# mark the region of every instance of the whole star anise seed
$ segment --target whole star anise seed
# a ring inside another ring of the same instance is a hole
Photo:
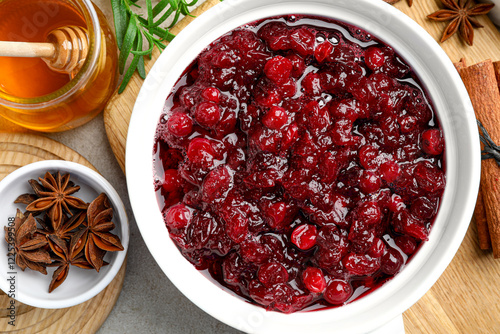
[[[56,178],[47,171],[44,178],[38,178],[43,187],[43,190],[38,189],[34,190],[39,198],[28,205],[26,209],[27,211],[32,212],[48,211],[48,213],[51,217],[54,224],[53,228],[57,229],[61,223],[63,216],[63,210],[71,215],[72,213],[69,207],[82,210],[87,209],[87,204],[79,198],[70,195],[78,191],[81,187],[77,186],[73,186],[69,181],[69,173],[62,176],[58,171]]]
[[[115,226],[112,221],[113,211],[107,197],[103,192],[96,199],[89,204],[87,211],[87,219],[85,236],[85,256],[88,262],[98,271],[104,264],[103,259],[106,251],[120,251],[124,249],[119,238],[110,232]]]
[[[458,31],[463,40],[469,45],[473,46],[474,28],[479,28],[484,27],[472,16],[485,15],[494,7],[494,4],[477,4],[472,0],[445,0],[439,0],[447,8],[439,10],[434,13],[427,16],[429,19],[437,21],[450,21],[443,34],[441,39],[441,43],[447,40]]]
[[[54,235],[50,235],[50,247],[58,257],[55,262],[50,265],[59,267],[54,271],[51,282],[49,286],[49,293],[51,292],[61,285],[68,276],[70,266],[73,265],[85,269],[92,269],[93,267],[86,261],[82,252],[81,252],[83,248],[80,240],[82,232],[73,234],[73,235],[69,242]]]
[[[36,223],[34,218],[30,213],[27,217],[18,209],[14,221],[13,232],[7,227],[5,227],[5,241],[14,245],[15,259],[16,264],[24,271],[27,267],[33,270],[41,272],[43,274],[47,274],[46,270],[46,266],[51,263],[50,254],[43,248],[47,245],[47,241],[44,236],[37,232]]]

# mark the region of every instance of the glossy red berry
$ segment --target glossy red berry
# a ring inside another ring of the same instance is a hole
[[[428,129],[422,133],[421,145],[424,152],[430,155],[438,155],[442,153],[444,148],[444,142],[442,134],[439,129]]]
[[[376,47],[369,47],[365,52],[365,62],[368,67],[372,70],[375,70],[380,67],[384,65],[385,61],[385,57],[384,54],[381,49],[380,49]]]
[[[287,111],[283,108],[278,106],[272,106],[267,112],[264,116],[262,120],[263,124],[270,129],[278,130],[279,129],[283,127],[288,121],[288,115]]]
[[[329,57],[333,50],[333,46],[329,41],[325,41],[317,46],[314,52],[314,55],[317,61],[321,63],[322,62],[328,57]]]
[[[163,189],[168,192],[173,192],[179,189],[179,188],[181,184],[181,178],[176,169],[169,169],[165,171],[164,176],[164,180],[162,186]]]
[[[220,120],[221,114],[220,109],[218,105],[212,102],[202,102],[195,108],[195,118],[198,123],[202,126],[207,127],[213,127]]]
[[[272,263],[267,263],[260,266],[257,274],[259,281],[268,287],[280,283],[286,283],[289,277],[288,273],[285,267],[281,264],[274,262],[270,262]]]
[[[286,204],[283,202],[277,202],[272,204],[271,204],[267,210],[267,214],[269,217],[269,225],[273,228],[282,228],[281,223],[284,221],[286,213]]]
[[[381,266],[381,270],[385,273],[389,275],[394,275],[399,272],[404,263],[404,260],[402,255],[396,249],[389,247],[388,247],[385,253],[382,258]]]
[[[312,267],[307,267],[302,274],[302,280],[306,288],[310,291],[314,293],[321,293],[325,290],[326,286],[326,282],[323,273],[320,268]]]
[[[295,228],[292,234],[291,239],[292,243],[296,245],[299,249],[306,250],[312,248],[316,243],[317,234],[317,230],[316,226],[309,224],[304,224]]]
[[[333,279],[328,285],[324,293],[324,297],[326,301],[333,305],[340,305],[346,302],[351,296],[353,292],[352,286],[347,281],[340,279]]]
[[[192,163],[204,165],[211,164],[215,154],[214,148],[208,139],[202,138],[194,138],[189,144],[187,152],[187,157]]]
[[[403,235],[404,236],[399,236],[395,238],[395,242],[396,244],[405,254],[410,255],[414,253],[416,251],[417,247],[417,243],[415,239],[409,236],[405,236]]]
[[[166,225],[170,228],[176,229],[180,229],[184,228],[189,225],[191,221],[192,215],[191,211],[183,204],[178,204],[173,206],[168,209],[165,215],[165,221]]]
[[[215,87],[207,87],[202,91],[201,95],[205,100],[213,102],[217,104],[220,102],[220,90]]]
[[[280,56],[276,56],[267,62],[264,68],[264,72],[269,79],[278,84],[281,84],[288,80],[291,74],[292,70],[292,62],[288,59],[284,57]]]
[[[381,181],[379,176],[374,172],[365,170],[360,177],[360,183],[359,181],[360,189],[366,194],[370,194],[375,192],[379,190],[381,186]]]
[[[193,122],[191,118],[187,114],[181,113],[175,113],[168,119],[167,124],[167,128],[169,132],[175,136],[179,137],[183,137],[187,136],[192,133],[193,126]]]
[[[380,172],[382,177],[386,182],[391,183],[397,180],[401,173],[401,169],[397,163],[391,160],[390,161],[384,162],[380,167]]]

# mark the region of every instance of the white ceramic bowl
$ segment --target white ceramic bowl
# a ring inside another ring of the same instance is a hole
[[[85,302],[99,293],[111,282],[121,268],[126,256],[129,240],[129,229],[128,220],[124,206],[119,196],[109,182],[96,172],[80,164],[59,160],[46,160],[27,165],[16,170],[4,178],[0,183],[0,220],[1,224],[0,257],[0,287],[6,294],[11,295],[11,284],[6,280],[12,276],[11,272],[16,272],[15,277],[14,299],[26,304],[36,307],[53,309],[70,307]],[[48,293],[48,288],[52,278],[52,274],[56,268],[47,268],[48,275],[27,269],[23,272],[16,265],[14,271],[8,267],[7,244],[4,240],[3,226],[7,226],[9,217],[15,217],[17,207],[23,212],[26,206],[19,204],[14,204],[14,200],[22,193],[34,193],[27,180],[44,176],[47,171],[54,173],[58,171],[71,174],[70,180],[82,188],[74,195],[89,203],[103,192],[107,195],[113,208],[113,221],[116,226],[112,232],[120,237],[124,251],[106,253],[105,260],[111,264],[102,268],[98,274],[95,270],[86,270],[71,266],[67,279],[54,292]]]
[[[465,88],[453,65],[441,48],[420,26],[396,9],[382,1],[364,0],[310,0],[226,0],[198,18],[178,35],[157,61],[144,83],[136,103],[129,128],[126,159],[127,181],[131,202],[142,236],[155,259],[172,282],[193,302],[208,313],[223,322],[246,332],[269,333],[364,333],[379,327],[402,313],[426,293],[451,261],[465,235],[473,211],[479,183],[480,167],[478,134],[472,107]],[[266,311],[224,291],[185,260],[170,239],[159,209],[153,185],[152,151],[155,129],[167,97],[178,78],[200,51],[221,35],[237,27],[262,18],[286,14],[307,14],[331,17],[360,27],[393,47],[412,66],[431,97],[443,128],[446,142],[446,166],[447,183],[439,213],[427,241],[402,272],[380,288],[358,300],[340,308],[290,314]]]

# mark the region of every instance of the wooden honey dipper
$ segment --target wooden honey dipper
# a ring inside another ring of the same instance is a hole
[[[88,37],[85,29],[77,26],[66,26],[54,30],[50,32],[45,43],[24,42],[0,41],[0,56],[15,57],[39,57],[43,59],[51,69],[57,72],[66,73],[73,77],[75,76],[83,65],[88,53]]]

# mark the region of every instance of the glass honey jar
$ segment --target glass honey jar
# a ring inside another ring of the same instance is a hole
[[[118,77],[117,68],[117,50],[115,37],[102,12],[89,0],[0,0],[0,41],[43,42],[51,31],[65,26],[78,26],[86,29],[88,40],[88,54],[80,70],[72,78],[69,74],[53,72],[41,58],[26,58],[0,57],[0,115],[12,122],[30,129],[45,132],[54,132],[68,130],[84,124],[101,112],[116,87]]]

